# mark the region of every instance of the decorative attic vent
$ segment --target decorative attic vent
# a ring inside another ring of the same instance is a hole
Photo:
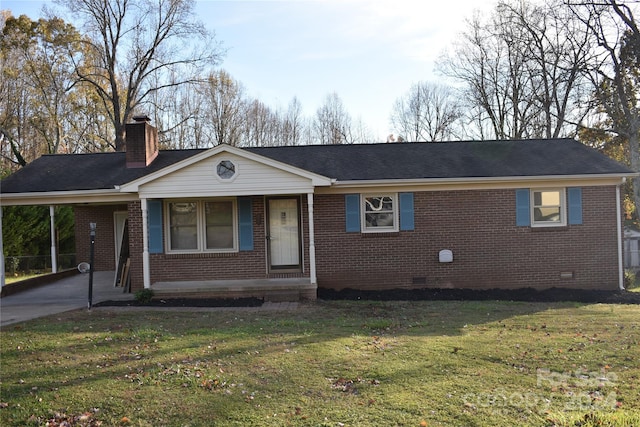
[[[133,116],[134,122],[126,124],[126,164],[127,168],[140,168],[145,167],[151,164],[158,154],[158,140],[157,129],[150,124],[151,119],[145,115]]]

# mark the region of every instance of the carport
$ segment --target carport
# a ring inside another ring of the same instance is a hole
[[[86,308],[88,301],[88,274],[77,274],[54,282],[1,298],[0,324],[3,328],[8,325],[50,315],[61,314],[68,311]],[[113,286],[114,271],[100,271],[94,272],[93,285],[93,295],[92,300],[94,304],[105,301],[114,300],[133,300],[134,296],[129,293],[123,293],[123,288]]]

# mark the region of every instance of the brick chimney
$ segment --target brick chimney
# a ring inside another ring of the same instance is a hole
[[[146,116],[133,116],[134,123],[126,123],[126,168],[140,168],[145,167],[151,164],[158,154],[158,136],[157,129],[150,124],[151,119]]]

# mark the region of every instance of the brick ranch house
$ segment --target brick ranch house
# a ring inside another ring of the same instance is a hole
[[[126,152],[43,156],[1,182],[1,205],[74,205],[78,261],[89,261],[89,222],[97,223],[95,270],[117,270],[123,250],[129,254],[131,291],[150,288],[156,296],[213,297],[253,296],[274,300],[315,299],[318,288],[373,290],[424,288],[514,289],[524,287],[614,290],[623,289],[623,267],[620,186],[633,171],[576,141],[565,139],[517,141],[500,141],[237,148],[223,145],[208,149],[158,151],[157,131],[146,119],[127,125]]]

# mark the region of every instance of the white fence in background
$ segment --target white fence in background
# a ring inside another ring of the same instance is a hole
[[[640,269],[640,237],[625,237],[624,242],[624,268],[629,269]]]

